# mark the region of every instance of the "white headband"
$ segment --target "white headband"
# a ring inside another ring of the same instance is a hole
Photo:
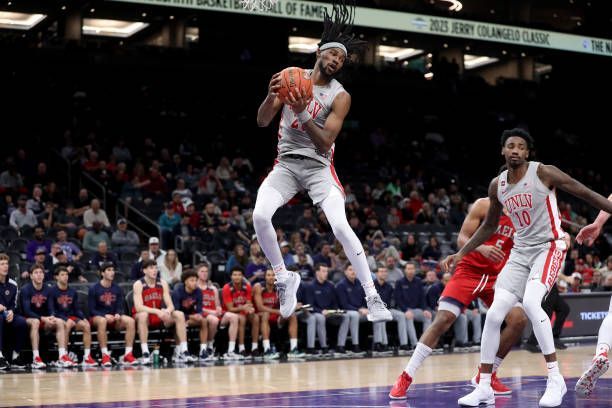
[[[348,53],[346,48],[344,44],[337,42],[330,42],[322,45],[319,49],[322,51],[332,48],[340,48],[345,54],[345,56],[349,54]]]

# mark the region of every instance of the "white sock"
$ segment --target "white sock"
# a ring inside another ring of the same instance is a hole
[[[108,348],[104,347],[102,348],[101,349],[101,353],[104,355],[110,354],[108,352]],[[127,351],[127,348],[126,349]],[[127,352],[126,353],[127,355]]]
[[[412,378],[416,372],[423,362],[431,353],[432,349],[426,345],[420,342],[418,342],[414,352],[409,362],[404,371]]]
[[[32,351],[33,355],[33,359],[38,358],[36,357],[40,357],[39,352],[39,350],[34,350]],[[0,353],[1,355],[1,351]]]
[[[606,353],[606,354],[609,352],[610,348],[608,344],[602,343],[600,344],[598,344],[596,350],[596,356]]]
[[[264,339],[262,343],[263,343],[263,346],[264,352],[268,351],[270,348],[270,340],[266,340]],[[256,343],[253,343],[254,346],[256,346]]]
[[[559,369],[557,360],[552,362],[548,362],[546,363],[547,365],[548,373],[549,377],[554,375],[558,375],[559,373]]]
[[[90,349],[86,348],[88,349],[84,349],[84,354],[83,358],[86,359],[90,356]]]
[[[15,351],[13,351],[12,355],[12,359],[14,360],[18,358],[19,357],[19,353]]]
[[[202,353],[205,349],[206,351],[206,345],[205,343],[201,343],[200,346],[200,353]]]
[[[229,341],[229,343],[228,352],[231,353],[235,352],[235,345],[236,345],[235,341]]]
[[[297,349],[298,343],[298,339],[296,338],[291,338],[290,341],[290,350],[292,350]]]
[[[361,284],[364,289],[367,298],[368,297],[378,294],[375,288],[374,283],[371,279],[369,282]]]
[[[148,343],[141,343],[141,348],[142,354],[147,353],[151,353],[149,352]]]
[[[252,346],[251,351],[259,350],[258,349],[258,343],[256,342],[252,342]]]
[[[272,267],[273,270],[278,281],[279,280],[283,280],[289,277],[289,271],[287,271],[284,262],[283,263]]]
[[[0,349],[0,358],[3,358],[4,357],[2,352]]]
[[[502,364],[503,360],[504,359],[496,356],[493,365],[493,373],[497,372],[497,371],[499,367]]]
[[[183,353],[188,351],[187,342],[181,342],[179,346],[180,348],[180,352]]]
[[[238,350],[239,348],[239,353],[243,352],[244,350],[245,352],[245,345],[243,344],[239,344]]]
[[[207,344],[207,348],[209,349],[213,349],[213,346],[214,342],[212,341],[208,341]]]
[[[59,355],[59,359],[60,358],[67,354],[65,348],[59,348],[58,351]]]
[[[492,374],[490,373],[482,373],[481,371],[480,377],[479,386],[487,388],[491,386],[491,378]]]
[[[126,355],[131,353],[133,349],[132,347],[127,347],[126,345],[125,350],[125,355]]]

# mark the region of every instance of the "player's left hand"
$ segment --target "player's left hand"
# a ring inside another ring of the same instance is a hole
[[[448,256],[442,261],[441,261],[440,265],[443,272],[449,272],[453,270],[461,259],[461,258],[458,253],[456,253]]]
[[[426,319],[431,319],[432,317],[432,315],[430,311],[425,310],[424,312],[423,310],[423,314]]]
[[[296,114],[303,112],[310,103],[313,98],[308,98],[306,94],[305,94],[299,89],[288,93],[287,103],[292,109]]]
[[[588,246],[592,246],[594,242],[601,232],[601,228],[598,224],[593,223],[582,228],[579,232],[576,238],[578,244],[584,244]]]
[[[14,312],[11,310],[10,309],[7,313],[6,317],[6,321],[9,323],[11,323],[13,320],[14,316]]]

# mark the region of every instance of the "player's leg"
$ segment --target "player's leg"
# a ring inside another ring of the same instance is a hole
[[[138,332],[142,356],[141,358],[141,362],[143,365],[147,365],[151,363],[150,358],[150,354],[148,346],[149,319],[149,314],[145,312],[139,312],[134,315]]]
[[[108,342],[107,321],[105,317],[101,316],[95,316],[91,319],[92,325],[97,333],[97,338],[99,346],[101,350],[102,355],[108,354]]]
[[[338,188],[331,186],[328,195],[320,204],[323,210],[335,236],[341,243],[347,257],[355,269],[357,276],[365,291],[369,311],[368,318],[371,321],[388,321],[392,320],[391,314],[383,303],[375,289],[371,274],[363,248],[362,244],[357,236],[350,226],[347,219],[345,211],[345,201],[343,195]]]
[[[249,314],[247,317],[251,326],[251,336],[252,342],[251,351],[256,357],[259,353],[258,340],[259,339],[261,319],[256,313]]]
[[[217,333],[220,322],[219,317],[211,314],[208,314],[206,318],[208,328],[207,347],[209,351],[213,349],[213,345],[214,339]]]
[[[92,339],[91,328],[89,321],[85,319],[79,319],[75,324],[76,330],[80,330],[82,333],[83,339],[84,353],[83,358],[82,365],[88,367],[94,367],[98,365],[96,361],[91,357],[91,343]]]
[[[235,353],[236,340],[238,336],[239,326],[241,325],[239,316],[243,316],[235,313],[229,312],[225,312],[221,320],[221,326],[228,326],[228,336],[229,340],[228,349],[227,353],[223,357],[223,359],[228,360],[240,359],[244,356]],[[244,336],[242,339],[244,342]]]
[[[247,319],[246,315],[242,314],[238,315],[239,320],[238,341],[238,349],[239,353],[244,354],[242,355],[246,354],[245,351],[245,335]]]
[[[65,346],[67,350],[69,346],[70,336],[76,325],[75,321],[69,318],[64,322],[64,326],[65,334],[64,336],[65,340]]]
[[[608,354],[612,345],[612,299],[611,297],[609,310],[607,315],[602,322],[598,334],[598,340],[594,357],[590,367],[583,374],[575,385],[575,390],[579,395],[588,397],[593,391],[597,381],[600,377],[608,371],[610,364]]]
[[[178,338],[179,343],[178,352],[175,347],[175,356],[174,354],[175,361],[188,363],[195,362],[197,359],[189,353],[187,339],[187,326],[185,314],[181,311],[175,309],[171,314],[171,321],[164,320],[164,325],[167,327],[174,325],[177,338]],[[199,316],[199,325],[202,321],[201,315],[196,315]]]
[[[260,329],[263,340],[262,341],[264,356],[270,349],[270,320],[269,322],[270,317],[270,313],[266,312],[259,313],[260,325]]]
[[[39,359],[40,363],[44,364],[41,359],[39,350],[40,336],[40,326],[41,322],[39,319],[31,318],[27,318],[26,323],[29,329],[29,333],[31,345],[33,353],[33,365],[35,365]]]
[[[457,347],[465,346],[468,342],[468,326],[466,313],[465,311],[459,315],[453,325],[454,334],[455,338],[455,343]]]
[[[400,348],[404,349],[408,349],[408,340],[406,323],[406,319],[404,313],[396,309],[392,309],[391,312],[393,319],[397,323],[398,339],[399,337]]]
[[[384,337],[384,332],[386,324],[387,323],[383,321],[381,322],[374,322],[373,325],[373,351],[380,351],[380,348],[383,343]]]
[[[307,350],[306,350],[308,354],[313,354],[315,345],[316,335],[316,318],[314,313],[303,312],[300,316],[301,321],[305,322],[307,331]]]
[[[200,346],[198,356],[201,361],[208,358],[207,350],[208,332],[208,320],[201,314],[192,314],[187,317],[186,324],[187,327],[199,327],[199,336]]]
[[[320,347],[325,350],[327,350],[328,346],[326,334],[326,317],[321,313],[313,313],[316,321],[316,329],[317,335],[319,342]]]
[[[298,357],[304,355],[298,351],[298,318],[294,313],[288,320],[288,330],[290,342],[289,356]]]
[[[131,317],[126,315],[122,315],[119,321],[115,323],[115,327],[120,330],[125,330],[125,348],[124,355],[120,358],[120,363],[126,365],[135,365],[139,363],[134,357],[132,352],[134,343],[136,329],[136,325],[135,320]]]
[[[11,322],[6,322],[6,318],[4,324],[13,339],[12,344],[13,348],[11,365],[15,368],[24,368],[27,366],[27,362],[20,353],[24,347],[28,329],[26,321],[23,317],[13,312],[13,317]],[[0,331],[0,354],[2,351],[2,339],[3,333]],[[0,327],[3,325],[0,321]]]
[[[496,290],[494,300],[488,312],[483,331],[481,346],[481,367],[480,380],[478,385],[473,392],[458,400],[459,405],[472,406],[477,406],[481,403],[491,404],[495,402],[494,392],[491,386],[493,367],[500,342],[500,328],[507,314],[518,301],[518,296],[501,287]]]
[[[346,313],[349,317],[349,326],[353,348],[353,352],[360,352],[359,345],[359,333],[360,315],[358,311],[347,311]]]
[[[534,256],[534,260],[524,294],[523,302],[524,310],[532,324],[533,330],[543,355],[546,361],[548,370],[548,378],[546,390],[539,402],[541,406],[559,406],[567,390],[564,379],[559,371],[551,323],[548,315],[542,307],[542,300],[556,283],[557,277],[564,260],[566,247],[564,241],[558,240],[549,244],[545,249],[539,248]]]
[[[350,317],[348,313],[340,316],[341,321],[337,337],[337,346],[335,352],[339,354],[346,354],[345,350],[346,340],[349,330],[350,322]]]

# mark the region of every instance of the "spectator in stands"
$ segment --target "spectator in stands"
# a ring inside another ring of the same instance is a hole
[[[54,270],[61,267],[65,268],[69,273],[69,279],[71,283],[73,282],[88,283],[87,279],[83,276],[81,268],[78,263],[72,261],[68,261],[66,253],[60,249],[56,254],[57,262],[53,266]]]
[[[37,185],[42,186],[46,185],[50,180],[46,163],[42,162],[38,162],[36,173],[30,178],[28,185],[33,186]]]
[[[86,160],[83,164],[83,168],[86,172],[90,173],[94,173],[95,171],[99,169],[99,155],[97,151],[93,150],[89,152],[88,160]]]
[[[233,170],[227,157],[222,157],[220,160],[219,164],[216,169],[216,175],[218,178],[222,183],[227,182],[229,179],[230,181],[231,173]]]
[[[296,224],[297,228],[302,229],[313,229],[316,225],[316,221],[313,215],[313,211],[312,207],[305,207],[301,216],[297,220]]]
[[[354,213],[349,216],[349,224],[353,230],[354,230],[360,241],[365,241],[366,237],[365,227],[364,226],[356,213]]]
[[[59,214],[54,225],[55,228],[61,228],[66,229],[67,233],[71,236],[76,236],[79,229],[83,226],[82,217],[76,215],[74,205],[69,201],[64,208],[64,212]]]
[[[37,216],[44,211],[44,204],[42,200],[42,190],[39,185],[35,185],[32,191],[32,197],[26,201],[26,208],[30,209]]]
[[[121,138],[116,145],[112,148],[112,155],[116,158],[117,162],[124,162],[128,163],[132,161],[132,156],[129,148],[127,147],[123,138]]]
[[[213,342],[219,326],[228,327],[229,346],[228,351],[223,357],[224,360],[241,360],[243,356],[235,353],[236,340],[238,335],[239,319],[238,314],[230,312],[224,312],[221,303],[217,287],[213,284],[209,278],[209,265],[204,263],[196,266],[198,278],[198,286],[202,293],[202,313],[208,325],[207,355],[214,356]]]
[[[404,275],[401,269],[400,269],[398,260],[392,256],[387,256],[385,266],[386,266],[385,271],[385,281],[389,283],[390,285],[394,286],[396,282],[403,278]],[[379,266],[378,270],[381,268]]]
[[[7,169],[0,174],[0,189],[3,192],[18,192],[22,188],[24,184],[22,175],[18,172],[13,157],[8,157],[6,163]]]
[[[144,277],[134,283],[133,288],[135,318],[139,336],[142,354],[141,363],[145,365],[150,364],[150,352],[148,348],[148,336],[149,328],[167,328],[175,326],[175,333],[179,343],[173,358],[173,363],[191,363],[197,359],[188,352],[185,317],[182,312],[175,310],[168,285],[165,281],[157,279],[158,275],[157,264],[152,259],[143,263]]]
[[[149,246],[149,258],[154,261],[157,262],[159,261],[161,257],[165,256],[166,252],[162,249],[160,249],[159,238],[155,237],[150,237],[148,242]]]
[[[388,273],[388,269],[381,265],[377,268],[376,275],[374,282],[375,287],[383,302],[388,305],[391,305],[394,291],[393,286],[387,281]],[[394,321],[397,322],[397,326],[400,349],[406,351],[409,349],[408,344],[406,321],[404,313],[396,309],[390,309]],[[373,340],[374,344],[373,351],[386,351],[388,344],[388,340],[386,328],[386,322],[375,322],[373,325]]]
[[[86,228],[92,228],[94,223],[97,222],[101,224],[104,228],[110,228],[110,223],[106,213],[101,207],[100,201],[97,199],[93,199],[91,202],[91,207],[84,212],[83,217],[84,224]]]
[[[117,222],[117,230],[113,232],[111,237],[111,241],[114,252],[119,254],[128,253],[136,253],[140,244],[140,240],[136,232],[128,230],[128,224],[126,218],[120,218]]]
[[[249,263],[249,261],[244,245],[238,244],[234,247],[234,251],[227,261],[225,271],[229,271],[235,266],[239,266],[245,269]]]
[[[64,321],[65,331],[66,349],[69,345],[70,334],[74,328],[81,331],[82,335],[84,350],[82,365],[84,367],[95,367],[99,364],[91,357],[91,327],[83,312],[79,306],[77,290],[68,286],[69,274],[68,270],[64,267],[57,267],[54,272],[56,281],[56,285],[51,288],[49,295],[49,301],[52,306],[53,314],[56,318]]]
[[[215,194],[217,190],[222,190],[223,188],[221,181],[217,176],[215,171],[213,168],[209,168],[205,171],[203,171],[198,184],[197,195],[211,195]]]
[[[200,220],[201,214],[196,210],[195,203],[190,199],[183,199],[183,205],[185,208],[185,213],[184,217],[187,217],[188,221],[188,225],[190,226],[192,231],[194,231],[194,236],[196,231],[200,228]]]
[[[608,275],[612,275],[612,255],[611,255],[607,257],[605,264],[602,268],[599,269],[603,278],[605,279]]]
[[[118,263],[118,259],[116,255],[110,250],[108,244],[104,241],[100,241],[97,246],[97,250],[90,261],[95,270],[99,269],[102,264],[111,264],[117,268]]]
[[[306,253],[298,255],[298,261],[294,265],[296,268],[296,272],[300,274],[302,282],[311,282],[314,278],[314,270],[306,257]]]
[[[182,263],[178,260],[178,256],[175,250],[169,250],[163,257],[158,258],[158,267],[160,274],[161,279],[167,282],[171,286],[181,281],[181,277],[183,273]]]
[[[405,277],[397,282],[394,293],[396,305],[397,308],[404,313],[406,320],[406,325],[410,342],[412,347],[416,347],[417,341],[416,330],[414,324],[415,320],[423,323],[423,332],[432,324],[432,316],[431,311],[427,310],[425,304],[424,288],[421,279],[416,276],[416,265],[410,262],[405,265],[404,270]]]
[[[594,291],[601,292],[608,292],[612,291],[612,274],[608,274],[604,279],[602,285]]]
[[[18,200],[18,205],[16,209],[10,214],[9,225],[19,233],[23,232],[29,229],[35,228],[38,224],[38,220],[32,210],[26,208],[26,204],[27,200],[26,196],[21,195]]]
[[[282,241],[280,245],[281,252],[283,259],[283,261],[286,266],[290,266],[294,264],[295,264],[294,257],[294,256],[291,252],[291,245],[286,241]]]
[[[176,192],[172,192],[172,201],[168,204],[171,205],[173,209],[175,214],[181,217],[183,216],[186,210],[184,206],[183,201],[184,200],[180,193]]]
[[[44,187],[42,200],[46,203],[50,202],[58,204],[62,202],[62,198],[60,193],[57,189],[57,185],[54,181],[49,181]]]
[[[83,188],[79,190],[79,192],[73,204],[74,204],[75,208],[74,215],[81,217],[83,217],[85,212],[90,208],[90,204],[92,200],[87,189]]]
[[[435,236],[431,236],[429,239],[429,243],[424,249],[422,254],[422,258],[437,261],[441,258],[441,252],[439,242]]]
[[[341,309],[345,310],[345,319],[340,327],[338,335],[338,344],[335,351],[339,354],[346,354],[344,349],[348,332],[350,327],[351,338],[353,347],[353,353],[358,354],[362,353],[359,344],[359,327],[361,322],[366,322],[368,311],[365,299],[365,292],[358,279],[352,265],[348,264],[344,270],[345,278],[338,283],[335,288],[339,306]]]
[[[45,250],[45,255],[50,253],[51,247],[51,240],[46,239],[44,229],[41,227],[35,227],[33,239],[28,242],[26,249],[26,259],[30,262],[34,262],[34,258],[37,251],[41,248]]]
[[[329,268],[332,266],[331,252],[331,248],[330,244],[326,242],[322,242],[320,245],[320,252],[316,254],[313,258],[313,262],[316,264],[317,263],[321,263],[325,265]]]
[[[212,244],[214,249],[224,252],[228,249],[233,248],[239,241],[238,235],[230,227],[228,220],[224,218],[221,218],[218,224],[218,230],[214,235]]]
[[[161,199],[168,189],[167,181],[160,173],[158,169],[152,166],[149,171],[149,174],[147,179],[149,182],[144,188],[145,196],[150,198],[154,198]]]
[[[181,199],[189,198],[191,199],[193,195],[192,191],[187,187],[186,182],[183,178],[178,178],[177,180],[176,187],[172,194],[173,198],[177,193]]]
[[[210,202],[205,205],[203,213],[201,219],[201,223],[200,227],[204,229],[212,226],[216,226],[219,220],[220,210],[216,207],[214,203]]]
[[[44,206],[45,207],[44,211],[37,216],[39,224],[43,226],[45,230],[50,230],[53,226],[57,217],[56,209],[57,205],[51,202],[46,202]]]
[[[29,269],[22,271],[20,276],[22,281],[30,281],[30,269],[35,265],[37,265],[43,269],[45,276],[44,280],[45,282],[53,280],[53,261],[51,256],[49,256],[47,250],[43,248],[39,248],[35,254],[33,264]]]
[[[251,285],[259,282],[263,282],[267,268],[266,260],[262,251],[256,255],[255,260],[251,259],[250,263],[248,264],[245,272],[245,276]]]
[[[312,267],[314,264],[313,258],[306,251],[306,247],[304,243],[300,242],[294,245],[295,252],[295,254],[293,257],[294,263],[299,264],[300,255],[304,256],[308,264]]]
[[[258,344],[260,320],[253,305],[252,292],[251,284],[244,282],[244,275],[243,270],[237,266],[230,271],[231,281],[224,285],[222,292],[223,308],[226,312],[231,312],[239,315],[239,329],[238,342],[239,352],[244,357],[248,355],[245,348],[245,332],[247,322],[251,324],[251,337],[252,339],[251,352],[253,356],[259,355],[258,350]]]
[[[13,197],[11,195],[7,194],[6,193],[3,200],[0,200],[0,216],[4,216],[9,217],[16,208],[13,201]],[[0,190],[1,192],[1,187]]]
[[[176,213],[172,203],[167,203],[165,206],[165,210],[159,218],[158,223],[161,230],[162,247],[167,248],[171,246],[174,238],[173,232],[176,227],[180,224],[181,220],[180,215]]]
[[[240,212],[239,208],[236,204],[231,207],[230,214],[228,220],[234,229],[245,231],[247,230],[247,226],[245,218]]]
[[[90,318],[90,323],[97,332],[97,338],[99,343],[102,356],[101,363],[102,367],[112,367],[111,357],[108,347],[108,334],[106,330],[125,331],[125,353],[119,360],[119,364],[124,365],[135,365],[137,362],[132,353],[135,335],[135,323],[134,319],[126,314],[123,289],[114,282],[115,270],[113,264],[102,264],[99,269],[101,277],[100,281],[89,288],[88,302]]]
[[[150,253],[148,249],[144,249],[140,251],[140,257],[138,261],[132,266],[130,274],[130,279],[134,281],[141,278],[145,275],[142,270],[142,266],[144,262],[150,260]]]
[[[96,220],[92,225],[92,229],[86,232],[83,238],[83,248],[85,251],[94,252],[98,250],[98,246],[100,242],[105,242],[108,248],[111,246],[111,241],[108,235],[102,228],[102,224]]]
[[[12,356],[12,363],[13,367],[21,369],[26,367],[26,362],[20,353],[25,344],[27,331],[27,325],[26,321],[21,315],[17,313],[18,291],[17,283],[8,277],[9,269],[9,263],[10,257],[3,253],[0,253],[0,371],[8,370],[12,366],[8,363],[9,358],[3,355],[4,347],[3,348],[4,333],[10,333],[13,351]]]

